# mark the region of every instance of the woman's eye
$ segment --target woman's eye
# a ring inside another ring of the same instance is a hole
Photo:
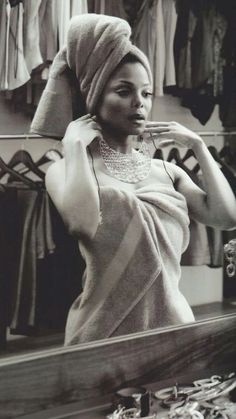
[[[123,97],[128,96],[129,92],[129,90],[121,90],[117,91],[117,93],[120,94],[118,95]]]
[[[153,95],[153,93],[151,92],[144,92],[144,97],[152,97]]]

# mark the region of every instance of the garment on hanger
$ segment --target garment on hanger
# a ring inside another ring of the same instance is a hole
[[[6,336],[6,328],[9,327],[12,334],[35,335],[41,330],[50,329],[64,330],[67,314],[70,306],[75,297],[80,293],[84,264],[78,248],[77,241],[69,235],[44,186],[44,174],[38,166],[60,156],[55,157],[55,150],[49,150],[50,155],[45,153],[36,163],[26,150],[20,150],[15,153],[7,164],[0,158],[1,175],[4,180],[4,184],[0,184],[0,213],[1,217],[0,248],[0,299],[2,315],[0,322],[0,344],[4,345],[4,340]],[[36,175],[40,180],[32,180],[27,174]]]
[[[81,1],[74,0],[70,0],[71,2],[71,17],[72,17],[79,14],[88,13],[88,4],[87,0],[79,0]]]
[[[236,70],[235,72],[236,64],[236,2],[233,0],[229,0],[226,2],[224,2],[224,11],[228,24],[227,30],[224,41],[223,48],[223,57],[226,63],[224,70],[224,89],[221,97],[219,103],[219,116],[222,122],[222,126],[229,128],[236,127],[236,111],[235,113],[236,105]]]
[[[8,44],[9,40],[10,18],[10,12],[11,8],[9,3],[3,1],[1,2],[0,3],[0,90],[6,90],[8,87],[7,77],[8,61]]]
[[[154,96],[163,96],[163,86],[175,85],[175,68],[173,46],[175,32],[176,28],[177,16],[174,0],[168,0],[163,2],[163,0],[159,0],[151,2],[146,2],[145,7],[143,7],[141,17],[138,24],[133,29],[133,42],[145,52],[149,59],[154,77]]]
[[[164,70],[165,56],[165,50],[164,46],[165,42],[164,33],[164,26],[162,10],[162,0],[158,0],[157,2],[153,2],[151,8],[147,1],[143,11],[142,16],[138,24],[133,32],[133,41],[140,49],[144,51],[148,58],[149,59],[153,75],[153,79],[154,87],[153,91],[155,96],[159,96],[163,95]]]
[[[0,197],[0,218],[1,222],[0,235],[0,315],[0,348],[6,349],[6,334],[11,312],[12,302],[11,296],[12,286],[12,279],[14,275],[14,259],[16,242],[15,239],[16,215],[16,194],[14,189],[8,190],[1,188]]]
[[[37,236],[36,232],[41,229],[38,227],[39,213],[43,204],[43,197],[44,193],[33,190],[16,188],[17,198],[17,226],[15,239],[17,244],[17,248],[18,252],[15,254],[16,274],[13,281],[12,300],[12,310],[10,328],[20,334],[26,333],[31,328],[35,326],[36,316],[37,274],[36,276],[37,250]]]
[[[39,10],[39,17],[38,15],[39,22],[39,41],[40,49],[44,63],[51,63],[53,60],[58,50],[56,33],[53,18],[53,7],[54,3],[58,3],[51,0],[41,0]]]
[[[176,84],[176,74],[174,58],[174,38],[176,30],[177,20],[177,16],[175,0],[162,0],[163,16],[164,23],[165,39],[165,48],[166,52],[165,67],[165,71],[164,86],[172,86]]]
[[[26,63],[27,68],[30,75],[32,70],[38,66],[43,63],[43,61],[40,49],[40,29],[41,27],[39,23],[39,8],[42,0],[24,0],[23,5],[24,9],[23,30],[23,37],[24,55]]]
[[[217,103],[224,89],[223,76],[224,60],[222,56],[222,48],[228,23],[221,9],[212,1],[205,2],[203,1],[198,2],[181,0],[178,3],[178,15],[177,28],[175,38],[175,54],[177,73],[177,82],[180,89],[177,93],[182,98],[182,105],[190,109],[193,116],[197,118],[203,125],[209,120]]]
[[[94,0],[93,5],[93,13],[102,14],[119,17],[124,19],[127,20],[127,15],[125,11],[123,1],[109,0]]]
[[[38,331],[46,329],[51,330],[64,330],[67,315],[69,308],[76,296],[80,293],[84,264],[78,248],[77,241],[68,234],[61,218],[58,214],[47,193],[43,187],[33,190],[21,183],[15,181],[5,185],[5,190],[0,196],[1,231],[0,238],[0,256],[1,260],[0,273],[0,288],[3,292],[0,297],[3,302],[2,308],[4,315],[0,321],[0,335],[4,336],[4,331],[8,325],[12,334],[35,335]]]
[[[177,84],[179,88],[192,89],[192,76],[191,72],[192,66],[192,40],[195,30],[197,22],[197,17],[191,7],[192,1],[187,0],[183,0],[178,3],[178,13],[174,43],[175,64],[176,70]]]
[[[24,0],[9,0],[11,7],[16,7],[14,6],[20,5],[18,4]]]
[[[26,83],[30,78],[30,74],[27,67],[24,55],[23,34],[23,18],[24,12],[23,5],[20,1],[20,3],[11,9],[10,14],[9,42],[8,43],[8,57],[7,80],[7,89],[12,90]]]
[[[79,0],[81,1],[73,0],[59,0],[52,2],[52,10],[54,25],[54,32],[56,34],[58,41],[58,46],[57,51],[61,49],[66,43],[67,35],[68,28],[70,20],[73,16],[81,14],[88,13],[88,4],[87,0]],[[54,54],[53,57],[54,58],[56,54]]]

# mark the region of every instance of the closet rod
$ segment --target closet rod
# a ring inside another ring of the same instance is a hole
[[[49,136],[45,137],[35,134],[28,134],[30,135],[22,134],[14,134],[10,135],[6,134],[7,135],[3,134],[4,135],[0,135],[0,140],[15,139],[21,140],[34,139],[53,139],[53,138]],[[236,135],[236,131],[196,131],[198,135],[203,136],[229,136]]]
[[[13,141],[14,139],[21,140],[33,139],[46,138],[51,138],[49,137],[41,137],[40,135],[34,134],[4,134],[0,135],[0,140],[12,139]]]
[[[229,136],[236,135],[236,131],[197,131],[197,134],[200,136]]]

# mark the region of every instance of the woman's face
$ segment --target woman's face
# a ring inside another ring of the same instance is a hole
[[[99,103],[97,115],[103,128],[118,136],[123,135],[137,135],[143,132],[152,104],[152,87],[149,81],[148,75],[142,64],[138,62],[126,63],[124,64],[116,70],[108,82],[103,92],[101,99]]]

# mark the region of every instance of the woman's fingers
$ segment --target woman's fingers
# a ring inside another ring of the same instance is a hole
[[[172,122],[168,122],[154,121],[147,121],[146,125],[151,127],[154,126],[169,126],[171,123]]]
[[[163,133],[171,131],[169,127],[157,127],[155,126],[151,127],[147,127],[147,125],[144,130],[145,133],[154,133],[152,134],[159,133]]]
[[[178,123],[174,121],[166,122],[147,121],[144,132],[148,135],[150,140],[158,140],[158,144],[160,147],[165,146],[170,144],[169,141],[167,143],[166,140],[171,140],[175,143],[181,147],[188,147],[192,148],[196,143],[202,142],[201,138],[197,134]]]
[[[84,115],[74,120],[74,122],[77,122],[85,120],[91,118],[91,114],[88,114]]]
[[[74,121],[74,122],[80,124],[78,123],[82,123],[81,122],[89,124],[89,125],[93,130],[97,130],[101,131],[101,127],[97,121],[95,115],[87,114],[75,120]]]

